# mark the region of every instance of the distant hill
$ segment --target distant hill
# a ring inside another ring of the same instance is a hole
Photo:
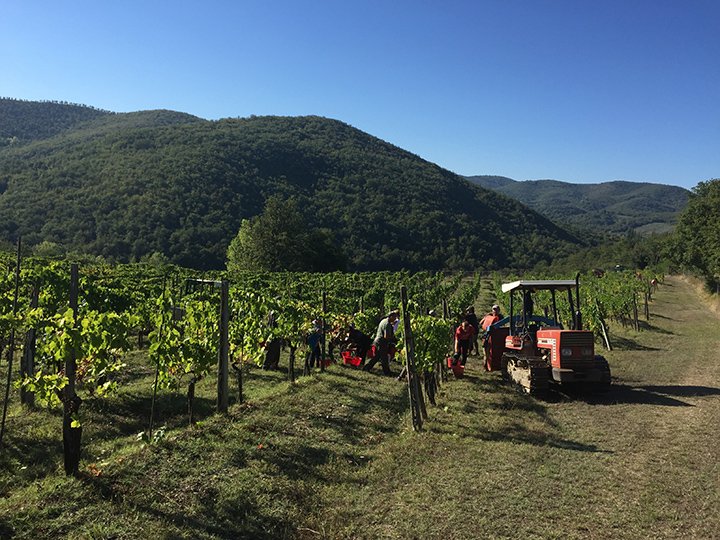
[[[4,98],[0,98],[0,147],[20,144],[36,140],[48,138],[71,129],[84,122],[108,115],[112,113],[87,106],[57,102],[38,102]]]
[[[35,133],[17,120],[13,133],[25,133],[26,142],[0,148],[0,237],[11,241],[21,234],[27,246],[49,241],[72,249],[122,260],[136,259],[155,252],[165,253],[173,262],[198,268],[222,268],[228,244],[237,232],[242,219],[259,214],[268,195],[296,197],[310,224],[331,230],[355,270],[525,267],[575,250],[578,240],[566,231],[512,199],[483,188],[399,148],[341,122],[319,117],[257,117],[208,121],[174,111],[145,111],[125,114],[100,113],[71,125],[59,121],[53,135]],[[50,103],[26,111],[35,127],[46,113],[50,125],[58,117]],[[2,109],[18,109],[14,100],[0,100],[0,118],[9,114]],[[90,113],[82,107],[79,116]]]
[[[509,196],[527,205],[557,223],[576,227],[587,228],[600,232],[624,233],[634,231],[639,233],[666,232],[672,229],[680,212],[688,201],[689,191],[683,188],[659,184],[618,181],[595,184],[576,184],[550,180],[519,181],[497,176],[473,176],[468,178],[473,183]]]

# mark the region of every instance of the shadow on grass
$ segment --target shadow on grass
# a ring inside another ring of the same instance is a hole
[[[336,379],[324,381],[331,394],[344,396],[350,404],[347,408],[347,413],[342,415],[335,413],[311,417],[311,426],[316,429],[330,429],[339,435],[343,440],[353,444],[361,443],[370,432],[387,434],[398,432],[401,428],[397,423],[387,422],[387,418],[399,416],[409,409],[409,400],[405,383],[390,377],[386,379],[389,384],[397,387],[397,392],[393,392],[388,397],[375,392],[373,388],[374,378],[367,380],[367,374],[356,371],[356,375],[345,378],[341,381]]]
[[[679,397],[700,397],[720,395],[720,388],[709,387],[705,386],[696,386],[692,385],[688,386],[672,385],[648,385],[637,387],[645,391],[653,393]]]
[[[522,392],[519,388],[504,382],[500,379],[490,379],[485,377],[467,376],[462,379],[472,386],[477,398],[465,398],[460,406],[461,415],[451,415],[441,422],[431,422],[427,424],[427,430],[433,433],[456,436],[483,441],[499,441],[557,448],[582,452],[602,453],[609,452],[593,444],[586,444],[564,438],[551,432],[559,426],[552,418],[548,411],[547,403],[533,398]],[[541,429],[530,428],[521,421],[512,421],[499,429],[489,429],[483,417],[488,414],[509,418],[516,415],[540,421]],[[490,403],[486,402],[488,396],[492,397]]]
[[[614,349],[622,350],[635,351],[662,351],[666,349],[645,346],[632,339],[615,336],[613,336],[612,341]]]
[[[590,404],[601,405],[636,404],[682,407],[690,407],[695,406],[689,403],[671,396],[686,397],[701,395],[720,395],[720,390],[711,388],[692,386],[688,387],[672,386],[632,386],[621,384],[612,384],[609,390],[605,393],[590,395],[578,398]],[[702,391],[708,392],[704,394],[696,393]]]
[[[88,418],[100,428],[93,431],[93,439],[106,440],[139,433],[149,428],[151,402],[151,398],[143,394],[122,394],[110,400],[85,401]],[[187,426],[189,422],[187,399],[184,394],[165,392],[156,397],[154,426],[158,427],[162,425],[172,428]],[[196,396],[193,405],[193,414],[195,421],[201,421],[214,414],[216,404],[214,400]]]
[[[17,484],[23,484],[55,473],[62,464],[63,448],[61,428],[59,426],[60,437],[38,436],[27,437],[14,434],[6,439],[0,457],[0,468],[7,477],[12,478],[13,488],[17,488]],[[17,471],[17,463],[22,463],[25,468]],[[11,486],[2,486],[4,491]]]
[[[318,473],[318,468],[327,463],[336,457],[335,453],[326,448],[316,446],[300,445],[292,448],[290,453],[287,448],[269,448],[263,455],[262,460],[273,465],[279,469],[285,477],[294,481],[299,479],[318,478],[325,478]]]
[[[125,513],[139,514],[160,522],[166,530],[166,538],[189,538],[208,537],[232,539],[236,538],[271,539],[294,537],[296,526],[290,516],[284,517],[273,512],[273,505],[269,501],[265,504],[261,504],[249,493],[238,490],[234,491],[231,496],[225,496],[218,502],[217,488],[207,486],[203,496],[194,501],[198,506],[190,512],[175,503],[173,510],[162,508],[162,498],[155,498],[142,502],[123,494],[121,506],[126,507]],[[110,482],[100,477],[85,476],[80,479],[101,499],[109,501],[114,500],[118,495]],[[178,536],[167,526],[174,526],[179,532]]]
[[[15,532],[14,528],[10,525],[6,524],[3,520],[0,520],[0,538],[7,538],[9,539],[14,537],[14,532]]]
[[[581,452],[610,453],[593,444],[586,444],[559,437],[544,430],[531,429],[518,422],[513,422],[499,430],[487,429],[487,426],[476,425],[468,425],[462,422],[446,422],[442,424],[436,423],[429,424],[427,431],[437,434],[459,436],[463,438],[494,442],[510,442],[514,443],[571,450]]]
[[[199,442],[190,437],[179,439],[172,448],[173,462],[157,466],[177,470],[179,482],[167,480],[173,500],[158,498],[149,504],[142,504],[146,489],[124,495],[125,504],[155,520],[168,524],[170,532],[175,526],[190,537],[247,538],[295,538],[301,535],[299,513],[321,502],[319,490],[324,486],[362,483],[362,476],[354,472],[370,463],[373,454],[368,447],[368,435],[401,430],[395,418],[407,410],[407,394],[402,384],[391,379],[380,380],[365,373],[336,371],[291,387],[285,392],[232,411],[228,418],[235,426],[232,435],[219,430],[220,438],[202,446],[228,465],[229,474],[237,474],[237,481],[223,483],[219,494],[202,473],[197,475],[186,463],[190,451],[198,447]],[[191,498],[191,511],[185,512],[175,499],[178,485],[193,486],[199,491]],[[100,479],[96,488],[101,497],[112,498],[112,485],[104,485]],[[211,429],[215,422],[211,420],[201,429]],[[154,470],[156,465],[145,463],[141,466]],[[163,461],[161,454],[150,459]],[[186,467],[193,480],[184,475]]]
[[[639,321],[639,326],[642,330],[667,335],[675,335],[675,333],[669,330],[664,329],[657,326],[653,325],[646,321]]]

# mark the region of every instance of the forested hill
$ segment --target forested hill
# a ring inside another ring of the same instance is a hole
[[[40,102],[28,101],[6,98],[0,98],[0,146],[16,145],[53,136],[68,130],[84,122],[104,116],[112,113],[87,106],[56,102]]]
[[[242,219],[259,214],[268,195],[295,196],[310,225],[330,229],[349,260],[350,269],[415,269],[524,267],[573,250],[578,240],[545,218],[509,198],[480,187],[427,161],[341,122],[318,117],[257,117],[208,121],[173,111],[149,111],[133,113],[102,114],[50,138],[0,149],[0,238],[13,241],[20,234],[28,246],[47,241],[72,249],[122,260],[135,259],[160,251],[176,263],[199,268],[223,268],[228,243],[236,234]]]
[[[666,232],[672,229],[680,212],[688,202],[689,191],[680,187],[658,184],[617,181],[595,184],[577,184],[550,180],[516,181],[506,177],[490,176],[471,176],[469,180],[483,187],[502,193],[520,201],[557,223],[592,229],[598,232],[611,232],[624,233],[632,231],[642,233],[651,232]]]

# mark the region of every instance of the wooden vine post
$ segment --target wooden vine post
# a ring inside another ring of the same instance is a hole
[[[82,399],[78,397],[75,390],[76,378],[76,358],[77,352],[73,347],[65,360],[65,375],[67,379],[67,384],[63,389],[63,433],[64,467],[67,476],[77,475],[79,470],[82,428],[78,425],[73,425],[74,417],[78,414]],[[78,265],[74,262],[71,266],[70,293],[70,306],[73,311],[74,321],[74,331],[77,327],[78,313]]]
[[[448,381],[448,369],[447,364],[444,360],[441,362],[440,371],[439,369],[441,381]],[[443,298],[442,303],[442,317],[444,321],[448,321],[450,317],[449,310],[449,306],[447,300]]]
[[[610,341],[606,326],[602,318],[599,322],[605,348],[610,351],[612,351],[612,345]]]
[[[13,326],[10,332],[7,356],[8,361],[6,385],[3,405],[2,420],[0,430],[0,445],[1,447],[5,430],[7,411],[9,403],[9,397],[12,378],[12,369],[15,351],[15,330]],[[18,237],[17,246],[17,257],[15,269],[15,277],[14,296],[12,308],[13,315],[17,315],[18,306],[20,274],[21,256],[21,239]]]
[[[188,288],[192,282],[195,286],[199,285],[212,286],[220,289],[219,330],[218,359],[217,392],[216,412],[227,413],[229,404],[229,322],[230,318],[229,297],[229,281],[223,280],[187,279],[186,284]],[[188,393],[188,409],[191,426],[194,422],[193,413],[193,403],[195,395],[195,385],[198,379],[193,378],[189,384]],[[240,401],[242,401],[242,373],[238,370],[239,382],[238,380]]]
[[[640,331],[639,318],[638,305],[637,300],[637,296],[634,292],[633,295],[632,299],[633,303],[633,318],[634,328],[636,331]]]
[[[221,301],[220,302],[220,328],[218,360],[217,411],[224,413],[228,412],[229,396],[229,311],[229,283],[226,279],[220,282]]]
[[[27,377],[33,377],[35,373],[36,332],[36,328],[29,328],[25,337],[25,342],[21,364],[21,375],[23,379]],[[29,407],[33,407],[35,395],[33,391],[28,391],[25,386],[21,386],[20,391],[20,397],[21,403]],[[37,308],[39,303],[39,295],[40,287],[38,282],[33,287],[31,295],[30,308],[33,309]]]
[[[321,373],[325,371],[326,343],[326,322],[327,300],[327,295],[326,291],[322,291],[321,302],[322,315],[321,320],[321,352],[320,367]]]
[[[296,355],[297,347],[292,341],[289,345],[290,351],[288,366],[288,379],[291,383],[295,381],[295,371],[294,367]]]
[[[403,333],[406,357],[406,369],[413,427],[414,431],[422,431],[424,406],[420,383],[415,364],[414,353],[414,344],[410,322],[410,318],[407,308],[408,301],[406,286],[401,286],[401,296],[403,327]]]
[[[151,402],[150,417],[150,421],[148,435],[149,440],[152,440],[153,436],[154,421],[155,415],[155,409],[159,379],[160,367],[159,358],[156,366],[153,387],[153,392]],[[158,341],[162,342],[162,338],[165,322],[165,313],[164,309],[161,313],[161,317],[158,332],[159,336]],[[167,275],[163,276],[162,296],[162,300],[164,304],[166,291]]]

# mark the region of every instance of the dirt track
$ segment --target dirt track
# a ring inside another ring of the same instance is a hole
[[[718,447],[720,442],[720,318],[704,301],[694,284],[682,278],[670,277],[658,291],[651,307],[651,318],[645,331],[629,335],[623,344],[630,350],[619,350],[609,354],[615,385],[611,393],[593,406],[606,405],[594,413],[596,443],[612,455],[609,481],[605,487],[605,496],[618,517],[624,517],[638,529],[637,535],[649,533],[658,538],[720,538],[720,476]],[[570,408],[560,407],[558,419],[563,422],[578,413]],[[617,531],[623,537],[628,531],[621,527]]]
[[[720,419],[720,317],[708,308],[692,283],[680,278],[668,278],[657,292],[651,307],[651,317],[640,333],[611,324],[617,350],[606,353],[613,373],[613,387],[606,395],[565,397],[547,403],[519,394],[501,382],[498,373],[485,373],[476,360],[470,359],[465,379],[449,382],[422,435],[389,440],[371,466],[362,491],[355,493],[330,530],[346,529],[339,536],[357,538],[450,538],[676,539],[720,539]]]

